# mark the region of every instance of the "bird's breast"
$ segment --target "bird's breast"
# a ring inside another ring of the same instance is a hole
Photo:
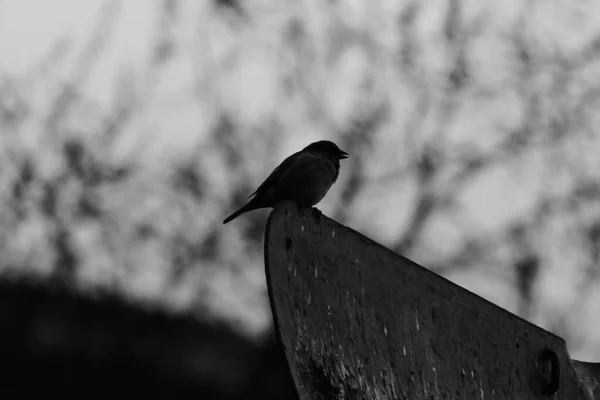
[[[323,199],[337,177],[338,171],[334,163],[318,154],[300,154],[298,158],[289,168],[282,177],[277,187],[277,197],[281,200],[293,200],[304,206],[313,206]]]

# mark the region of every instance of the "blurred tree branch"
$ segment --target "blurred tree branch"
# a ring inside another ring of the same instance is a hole
[[[440,274],[464,274],[481,269],[520,297],[514,303],[522,315],[544,319],[539,283],[556,263],[571,265],[583,284],[569,288],[579,294],[552,324],[574,336],[578,325],[566,316],[588,300],[598,284],[597,209],[599,194],[597,151],[600,146],[597,115],[600,36],[595,32],[561,43],[538,22],[547,16],[541,3],[524,2],[514,14],[497,12],[496,5],[472,6],[458,0],[439,5],[407,0],[392,7],[377,3],[307,3],[287,9],[272,2],[250,6],[235,1],[193,2],[166,0],[153,4],[153,23],[140,64],[127,58],[116,60],[108,103],[100,106],[87,89],[94,74],[109,74],[99,67],[119,41],[119,19],[127,9],[118,1],[103,2],[91,32],[80,49],[73,49],[77,41],[65,34],[43,56],[37,69],[24,79],[8,75],[0,77],[0,129],[6,132],[0,178],[4,208],[0,215],[4,230],[0,240],[7,270],[44,263],[62,280],[97,280],[140,295],[193,308],[212,300],[221,312],[248,313],[265,304],[246,300],[252,295],[234,293],[244,288],[260,299],[265,294],[261,268],[264,213],[249,214],[247,222],[221,227],[222,213],[242,203],[272,166],[286,156],[279,151],[321,138],[332,139],[352,155],[342,166],[342,175],[331,194],[339,193],[339,202],[333,205],[336,218],[358,229],[378,231],[378,239],[397,252],[417,258],[426,253],[426,265]],[[493,176],[500,169],[525,188],[522,193],[505,192],[480,208],[492,218],[503,208],[514,212],[495,227],[481,229],[472,210],[465,209],[465,198],[482,181],[493,187],[504,184]],[[71,73],[55,92],[44,89],[57,75],[59,61],[77,50]],[[546,254],[546,248],[578,248],[582,259],[566,261]],[[525,211],[509,203],[517,196],[529,197]],[[164,95],[176,79],[177,99]],[[385,215],[385,225],[370,216],[376,212]],[[121,143],[130,143],[130,157],[120,148]],[[193,145],[176,146],[176,141],[194,141]],[[356,212],[364,204],[369,211],[365,216]],[[593,3],[581,7],[596,12]],[[559,239],[555,231],[569,231]]]

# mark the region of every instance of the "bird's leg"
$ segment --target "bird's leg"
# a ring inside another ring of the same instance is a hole
[[[302,217],[304,216],[305,208],[304,206],[299,203],[294,201],[293,203],[296,205],[299,215]]]
[[[310,210],[317,223],[319,223],[321,219],[322,215],[322,213],[318,208],[314,207],[313,206]]]

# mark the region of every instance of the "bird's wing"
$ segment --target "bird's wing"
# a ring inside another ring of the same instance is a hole
[[[296,152],[285,159],[280,165],[275,168],[272,172],[266,179],[249,197],[249,198],[264,190],[266,190],[277,182],[285,172],[294,162],[298,156],[300,152]]]

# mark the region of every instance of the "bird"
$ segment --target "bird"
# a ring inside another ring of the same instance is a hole
[[[249,197],[250,201],[225,219],[223,225],[229,222],[246,212],[262,208],[274,207],[282,201],[292,200],[304,207],[312,207],[321,201],[338,177],[340,168],[340,160],[348,158],[349,154],[342,150],[333,142],[326,140],[322,140],[310,144],[303,149],[286,158]]]

